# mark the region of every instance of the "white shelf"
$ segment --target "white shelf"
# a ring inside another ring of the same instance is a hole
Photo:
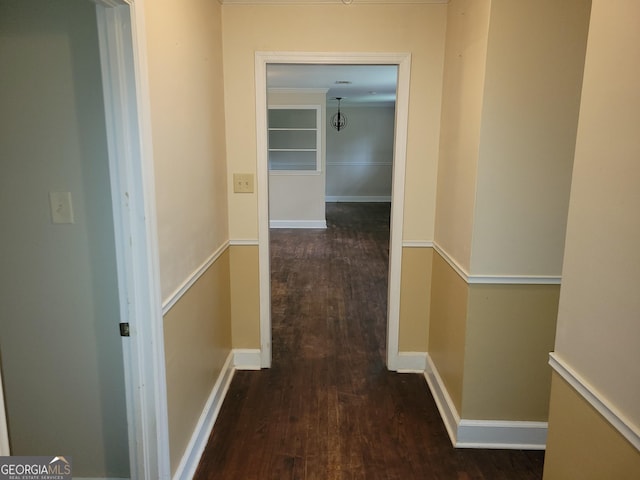
[[[269,146],[268,150],[269,168],[271,172],[295,171],[308,172],[318,172],[321,168],[320,156],[321,132],[321,109],[319,105],[310,106],[277,106],[269,107],[269,120],[268,131]],[[295,126],[302,123],[304,127]],[[276,149],[270,145],[275,145]]]

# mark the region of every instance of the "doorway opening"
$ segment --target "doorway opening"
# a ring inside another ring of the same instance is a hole
[[[347,53],[325,54],[303,53],[258,53],[256,55],[256,113],[257,135],[257,173],[258,195],[260,299],[261,367],[271,367],[272,353],[271,296],[269,232],[270,225],[269,160],[268,114],[269,106],[267,99],[267,71],[270,66],[290,65],[325,66],[393,66],[397,71],[397,86],[394,123],[391,198],[387,309],[386,362],[388,370],[398,370],[398,345],[401,265],[404,198],[409,81],[410,75],[410,54],[359,54]],[[322,188],[322,207],[324,211],[325,192]]]

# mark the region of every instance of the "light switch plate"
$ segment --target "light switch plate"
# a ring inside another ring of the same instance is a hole
[[[233,173],[233,179],[234,193],[254,193],[254,178],[253,174],[249,173]]]
[[[49,192],[51,212],[52,219],[52,223],[57,224],[74,224],[74,219],[71,194],[70,192]]]

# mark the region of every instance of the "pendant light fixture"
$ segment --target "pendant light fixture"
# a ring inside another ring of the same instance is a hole
[[[334,97],[338,102],[338,107],[337,112],[331,118],[331,124],[334,129],[339,132],[345,129],[347,125],[347,118],[340,110],[340,103],[343,97]]]

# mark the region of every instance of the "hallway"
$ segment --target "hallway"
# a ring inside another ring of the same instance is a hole
[[[269,370],[236,372],[196,474],[195,479],[447,479],[538,479],[542,477],[543,452],[453,449],[424,378],[417,374],[397,374],[386,370],[385,357],[389,222],[389,204],[366,204],[328,203],[326,230],[271,230],[272,319],[273,329],[273,366]]]

